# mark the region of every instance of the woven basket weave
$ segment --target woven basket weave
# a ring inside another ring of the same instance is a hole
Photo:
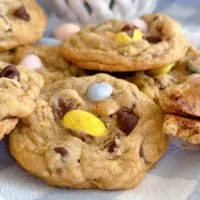
[[[150,13],[154,11],[158,0],[48,0],[44,0],[49,8],[51,7],[52,11],[56,13],[57,16],[61,19],[72,22],[82,24],[97,22],[106,19],[113,18],[117,18],[122,19],[131,20],[135,18],[144,14]]]

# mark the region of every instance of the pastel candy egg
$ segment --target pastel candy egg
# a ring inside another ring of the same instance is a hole
[[[115,40],[119,43],[123,44],[127,44],[127,43],[131,42],[131,37],[130,37],[124,32],[119,32],[121,33],[117,33],[115,36]]]
[[[137,41],[141,40],[143,36],[142,32],[138,29],[135,29],[133,33],[132,41],[136,42]]]
[[[80,27],[78,25],[74,24],[70,24],[66,23],[67,24],[63,24],[54,30],[52,34],[53,36],[54,37],[62,41],[63,41],[70,38],[72,35],[80,31]]]
[[[165,74],[169,72],[172,68],[174,64],[170,64],[166,65],[160,68],[156,69],[149,70],[148,72],[150,75],[154,75]]]
[[[43,38],[38,42],[39,44],[48,45],[58,45],[62,42],[61,41],[53,38],[47,37],[48,38]]]
[[[93,104],[92,104],[91,108],[92,106],[92,111],[97,114],[103,117],[106,117],[111,115],[117,112],[120,108],[118,104],[113,100],[112,99],[108,99],[108,100],[103,101]]]
[[[63,126],[68,129],[71,129],[79,133],[83,132],[90,135],[97,137],[100,136],[104,136],[108,133],[106,133],[106,128],[103,122],[95,116],[92,114],[86,111],[80,110],[73,110],[66,113],[63,118]]]
[[[110,97],[112,93],[112,86],[110,84],[103,82],[101,83],[97,83],[90,85],[88,89],[87,94],[88,99],[92,100],[93,101],[99,101],[104,100]]]
[[[36,71],[40,68],[43,67],[43,64],[40,58],[37,56],[33,54],[29,54],[31,55],[28,55],[23,58],[19,64],[20,65],[28,68],[32,71]]]
[[[133,24],[143,32],[147,32],[148,30],[148,25],[144,20],[137,18],[139,19],[135,19],[133,22]]]

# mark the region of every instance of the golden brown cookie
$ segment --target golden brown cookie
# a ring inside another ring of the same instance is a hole
[[[200,76],[199,74],[196,74],[189,76],[187,80],[184,82],[180,84],[171,86],[172,87],[167,87],[160,95],[159,102],[162,109],[165,113],[168,113],[180,115],[187,115],[196,117],[200,117],[200,96],[199,92],[200,88]]]
[[[86,26],[78,33],[72,36],[69,40],[65,41],[61,48],[61,51],[64,57],[82,68],[90,70],[98,70],[114,72],[121,71],[121,72],[128,71],[137,71],[158,68],[164,65],[176,62],[184,56],[188,46],[188,43],[181,32],[180,25],[173,19],[163,14],[157,13],[143,16],[142,18],[148,25],[148,31],[143,33],[135,26],[125,21],[115,20],[110,20],[99,24]]]
[[[17,48],[16,51],[13,61],[16,64],[20,63],[21,60],[26,56],[32,54],[38,56],[42,61],[44,65],[43,67],[37,70],[37,72],[43,76],[46,85],[47,84],[52,83],[59,80],[72,76],[78,76],[76,77],[82,76],[87,74],[82,70],[83,69],[78,68],[73,64],[64,60],[60,53],[59,48],[58,46],[42,45],[34,45],[32,46],[26,46]]]
[[[18,121],[18,119],[26,116],[32,113],[35,107],[35,102],[39,96],[40,90],[43,86],[43,80],[41,76],[36,73],[32,72],[29,70],[20,66],[16,66],[0,62],[0,139],[6,134],[7,134],[14,128]]]
[[[184,117],[186,116],[181,116],[169,114],[168,114],[165,116],[163,128],[164,133],[168,134],[169,135],[174,136],[180,139],[188,142],[194,144],[200,144],[200,121],[199,119]]]
[[[194,144],[200,144],[200,122],[199,118],[200,114],[200,97],[199,93],[200,85],[200,74],[193,74],[188,77],[186,81],[180,84],[171,86],[167,88],[162,92],[161,92],[159,100],[160,106],[163,111],[166,115],[164,121],[163,130],[165,134],[171,135],[188,142]]]
[[[126,78],[128,81],[137,85],[137,87],[149,97],[157,103],[158,103],[159,96],[161,91],[170,86],[176,84],[186,81],[189,76],[193,74],[197,74],[200,73],[200,53],[198,50],[194,49],[191,47],[189,47],[185,56],[180,60],[174,64],[171,69],[167,71],[164,74],[163,71],[167,68],[163,68],[163,70],[158,69],[160,73],[152,74],[152,70],[137,72]]]
[[[46,17],[43,11],[36,2],[35,0],[1,0],[0,3],[0,11],[1,9],[0,16],[0,52],[7,50],[12,49],[18,46],[28,44],[34,43],[39,40],[42,36],[45,30],[46,26]]]
[[[43,90],[41,96],[43,99],[38,100],[36,108],[32,114],[21,121],[16,129],[11,133],[9,144],[11,153],[22,167],[30,173],[40,178],[49,184],[55,186],[74,188],[95,188],[111,190],[112,189],[126,189],[136,187],[145,175],[146,171],[153,167],[163,154],[166,149],[168,142],[167,137],[162,133],[163,119],[163,115],[158,106],[153,103],[150,99],[143,94],[132,84],[122,80],[103,74],[96,74],[98,75],[78,78],[72,77],[62,81],[47,85]]]

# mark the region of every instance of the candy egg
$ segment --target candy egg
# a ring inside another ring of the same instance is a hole
[[[174,64],[169,64],[167,65],[166,65],[160,68],[156,69],[149,70],[148,73],[151,75],[156,75],[168,73],[170,71]]]
[[[91,113],[81,110],[73,110],[66,113],[63,118],[63,126],[66,128],[71,129],[78,132],[78,133],[82,133],[80,132],[87,134],[97,137],[106,135],[106,128],[103,122]]]
[[[39,44],[50,45],[58,45],[62,42],[61,41],[53,38],[47,37],[48,38],[43,38],[38,42]]]
[[[40,68],[43,67],[43,64],[40,58],[37,56],[33,54],[31,54],[26,56],[21,60],[22,61],[18,64],[25,67],[27,67],[32,71],[36,71]]]
[[[63,24],[54,30],[52,34],[53,36],[54,37],[62,41],[63,41],[70,38],[72,35],[80,31],[80,27],[78,25],[74,24],[70,24],[66,23],[67,24]]]
[[[97,83],[90,85],[88,89],[87,94],[88,99],[92,100],[93,101],[99,101],[104,100],[110,97],[112,93],[112,86],[110,84],[103,82],[101,83]]]
[[[92,111],[103,117],[106,117],[111,115],[115,113],[119,110],[119,106],[114,100],[110,99],[103,101],[92,105]]]
[[[131,38],[124,32],[120,32],[121,33],[117,33],[115,36],[115,40],[119,43],[123,44],[127,44],[127,43],[131,42]]]
[[[143,32],[147,32],[148,30],[148,25],[144,20],[137,18],[139,19],[135,19],[133,22],[133,24]]]
[[[132,41],[136,42],[137,41],[141,40],[143,36],[142,32],[138,29],[135,29],[133,33]]]

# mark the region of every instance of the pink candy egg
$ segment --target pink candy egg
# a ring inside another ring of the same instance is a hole
[[[32,71],[36,71],[40,68],[43,67],[43,64],[40,58],[37,56],[33,54],[29,54],[31,55],[28,55],[23,58],[19,64],[20,65],[28,68]]]
[[[63,24],[54,30],[52,34],[53,36],[54,37],[62,41],[63,41],[70,38],[72,35],[80,31],[80,27],[77,25],[73,24],[69,24],[65,23],[67,24]]]
[[[139,19],[135,19],[133,22],[133,24],[137,27],[143,32],[147,32],[148,30],[148,25],[144,20],[137,18]]]

